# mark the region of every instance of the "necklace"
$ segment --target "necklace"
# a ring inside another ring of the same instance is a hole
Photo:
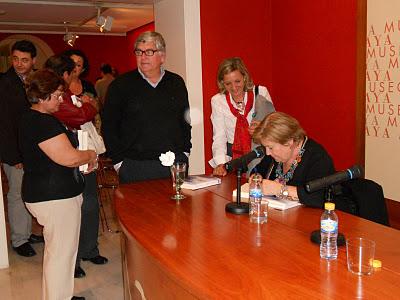
[[[294,172],[296,168],[301,161],[301,159],[305,151],[305,145],[308,138],[305,136],[304,140],[298,154],[297,155],[295,159],[292,163],[289,169],[285,174],[283,171],[283,163],[281,162],[278,163],[275,173],[278,180],[281,184],[285,184],[285,186],[287,182],[293,178]]]

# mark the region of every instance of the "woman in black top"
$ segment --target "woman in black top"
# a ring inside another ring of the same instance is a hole
[[[332,159],[323,147],[313,140],[307,137],[305,132],[296,119],[282,112],[274,112],[267,116],[255,130],[253,137],[256,142],[260,143],[266,147],[266,155],[255,169],[264,177],[263,184],[263,193],[266,195],[275,195],[279,197],[301,202],[305,205],[322,208],[325,201],[324,189],[313,193],[308,193],[305,191],[304,184],[311,180],[321,178],[325,176],[333,174],[335,171]]]
[[[24,173],[22,188],[22,197],[28,209],[44,227],[43,232],[45,243],[43,267],[43,299],[70,299],[73,293],[74,281],[74,268],[78,245],[80,224],[80,217],[82,198],[81,194],[84,187],[84,180],[78,168],[81,165],[89,163],[89,172],[95,166],[97,159],[96,153],[92,150],[80,151],[76,149],[77,143],[72,133],[51,114],[57,111],[63,95],[63,80],[50,70],[44,69],[31,74],[26,81],[26,92],[32,106],[30,111],[23,115],[20,126],[20,146],[23,157]]]

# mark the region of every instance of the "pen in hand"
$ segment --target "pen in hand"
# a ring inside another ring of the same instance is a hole
[[[267,171],[265,179],[269,179],[273,169],[274,165],[274,161],[272,160],[268,168],[268,171]]]

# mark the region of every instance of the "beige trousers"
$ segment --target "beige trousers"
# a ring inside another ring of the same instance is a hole
[[[43,265],[43,277],[42,284],[43,300],[70,300],[73,295],[74,285],[74,270],[79,238],[81,214],[82,194],[72,198],[32,203],[26,203],[26,206],[33,216],[37,218],[38,223],[44,226],[43,231],[45,242]]]

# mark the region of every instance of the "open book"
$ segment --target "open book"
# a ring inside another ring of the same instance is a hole
[[[219,184],[221,183],[221,179],[219,177],[215,177],[206,175],[192,175],[185,179],[183,184],[182,184],[181,188],[186,189],[194,190],[210,186]]]
[[[297,201],[285,200],[278,199],[277,197],[273,196],[263,196],[263,199],[267,199],[269,203],[269,207],[280,210],[284,210],[301,205],[301,203]],[[248,202],[249,198],[249,185],[250,184],[246,183],[241,186],[241,201],[244,202]],[[237,193],[236,188],[233,192],[233,201],[236,201],[236,195]]]

